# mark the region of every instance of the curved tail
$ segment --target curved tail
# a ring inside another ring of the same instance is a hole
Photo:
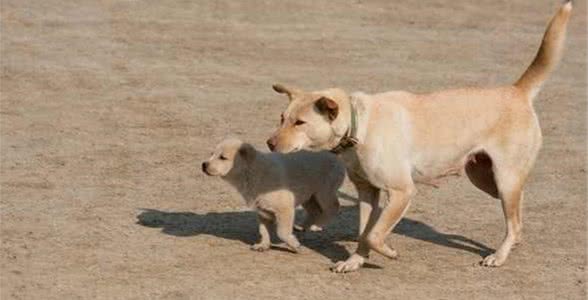
[[[529,99],[533,99],[538,93],[543,83],[546,79],[549,73],[554,70],[562,55],[568,21],[572,10],[572,0],[566,0],[551,20],[544,35],[541,45],[535,58],[531,64],[514,85],[526,93]]]

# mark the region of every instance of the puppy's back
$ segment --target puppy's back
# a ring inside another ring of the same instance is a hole
[[[327,151],[315,152],[304,150],[286,154],[272,153],[276,159],[283,167],[284,173],[287,178],[286,181],[293,185],[299,185],[303,184],[307,186],[328,186],[337,189],[342,183],[345,176],[345,168],[341,161],[334,154]]]

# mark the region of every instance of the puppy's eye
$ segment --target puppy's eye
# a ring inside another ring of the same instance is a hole
[[[228,158],[226,156],[222,155],[221,155],[218,157],[222,160],[228,160]]]
[[[285,119],[284,120],[284,116],[282,113],[281,115],[280,118],[281,116],[280,124],[283,124]]]
[[[307,122],[300,120],[296,120],[295,125],[297,126],[305,124]]]

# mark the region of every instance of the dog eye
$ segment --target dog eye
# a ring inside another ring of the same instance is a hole
[[[295,124],[296,126],[305,124],[307,122],[300,120],[296,120]]]
[[[284,120],[284,116],[282,113],[281,115],[280,118],[281,116],[280,124],[283,124],[285,119]]]
[[[228,160],[228,158],[226,156],[222,155],[221,155],[218,157],[222,160]]]

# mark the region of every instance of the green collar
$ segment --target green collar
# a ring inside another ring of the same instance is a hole
[[[339,142],[339,143],[335,148],[331,149],[331,152],[337,154],[341,153],[348,149],[354,147],[358,143],[357,134],[357,113],[350,99],[350,105],[351,121],[350,128],[346,132]]]

